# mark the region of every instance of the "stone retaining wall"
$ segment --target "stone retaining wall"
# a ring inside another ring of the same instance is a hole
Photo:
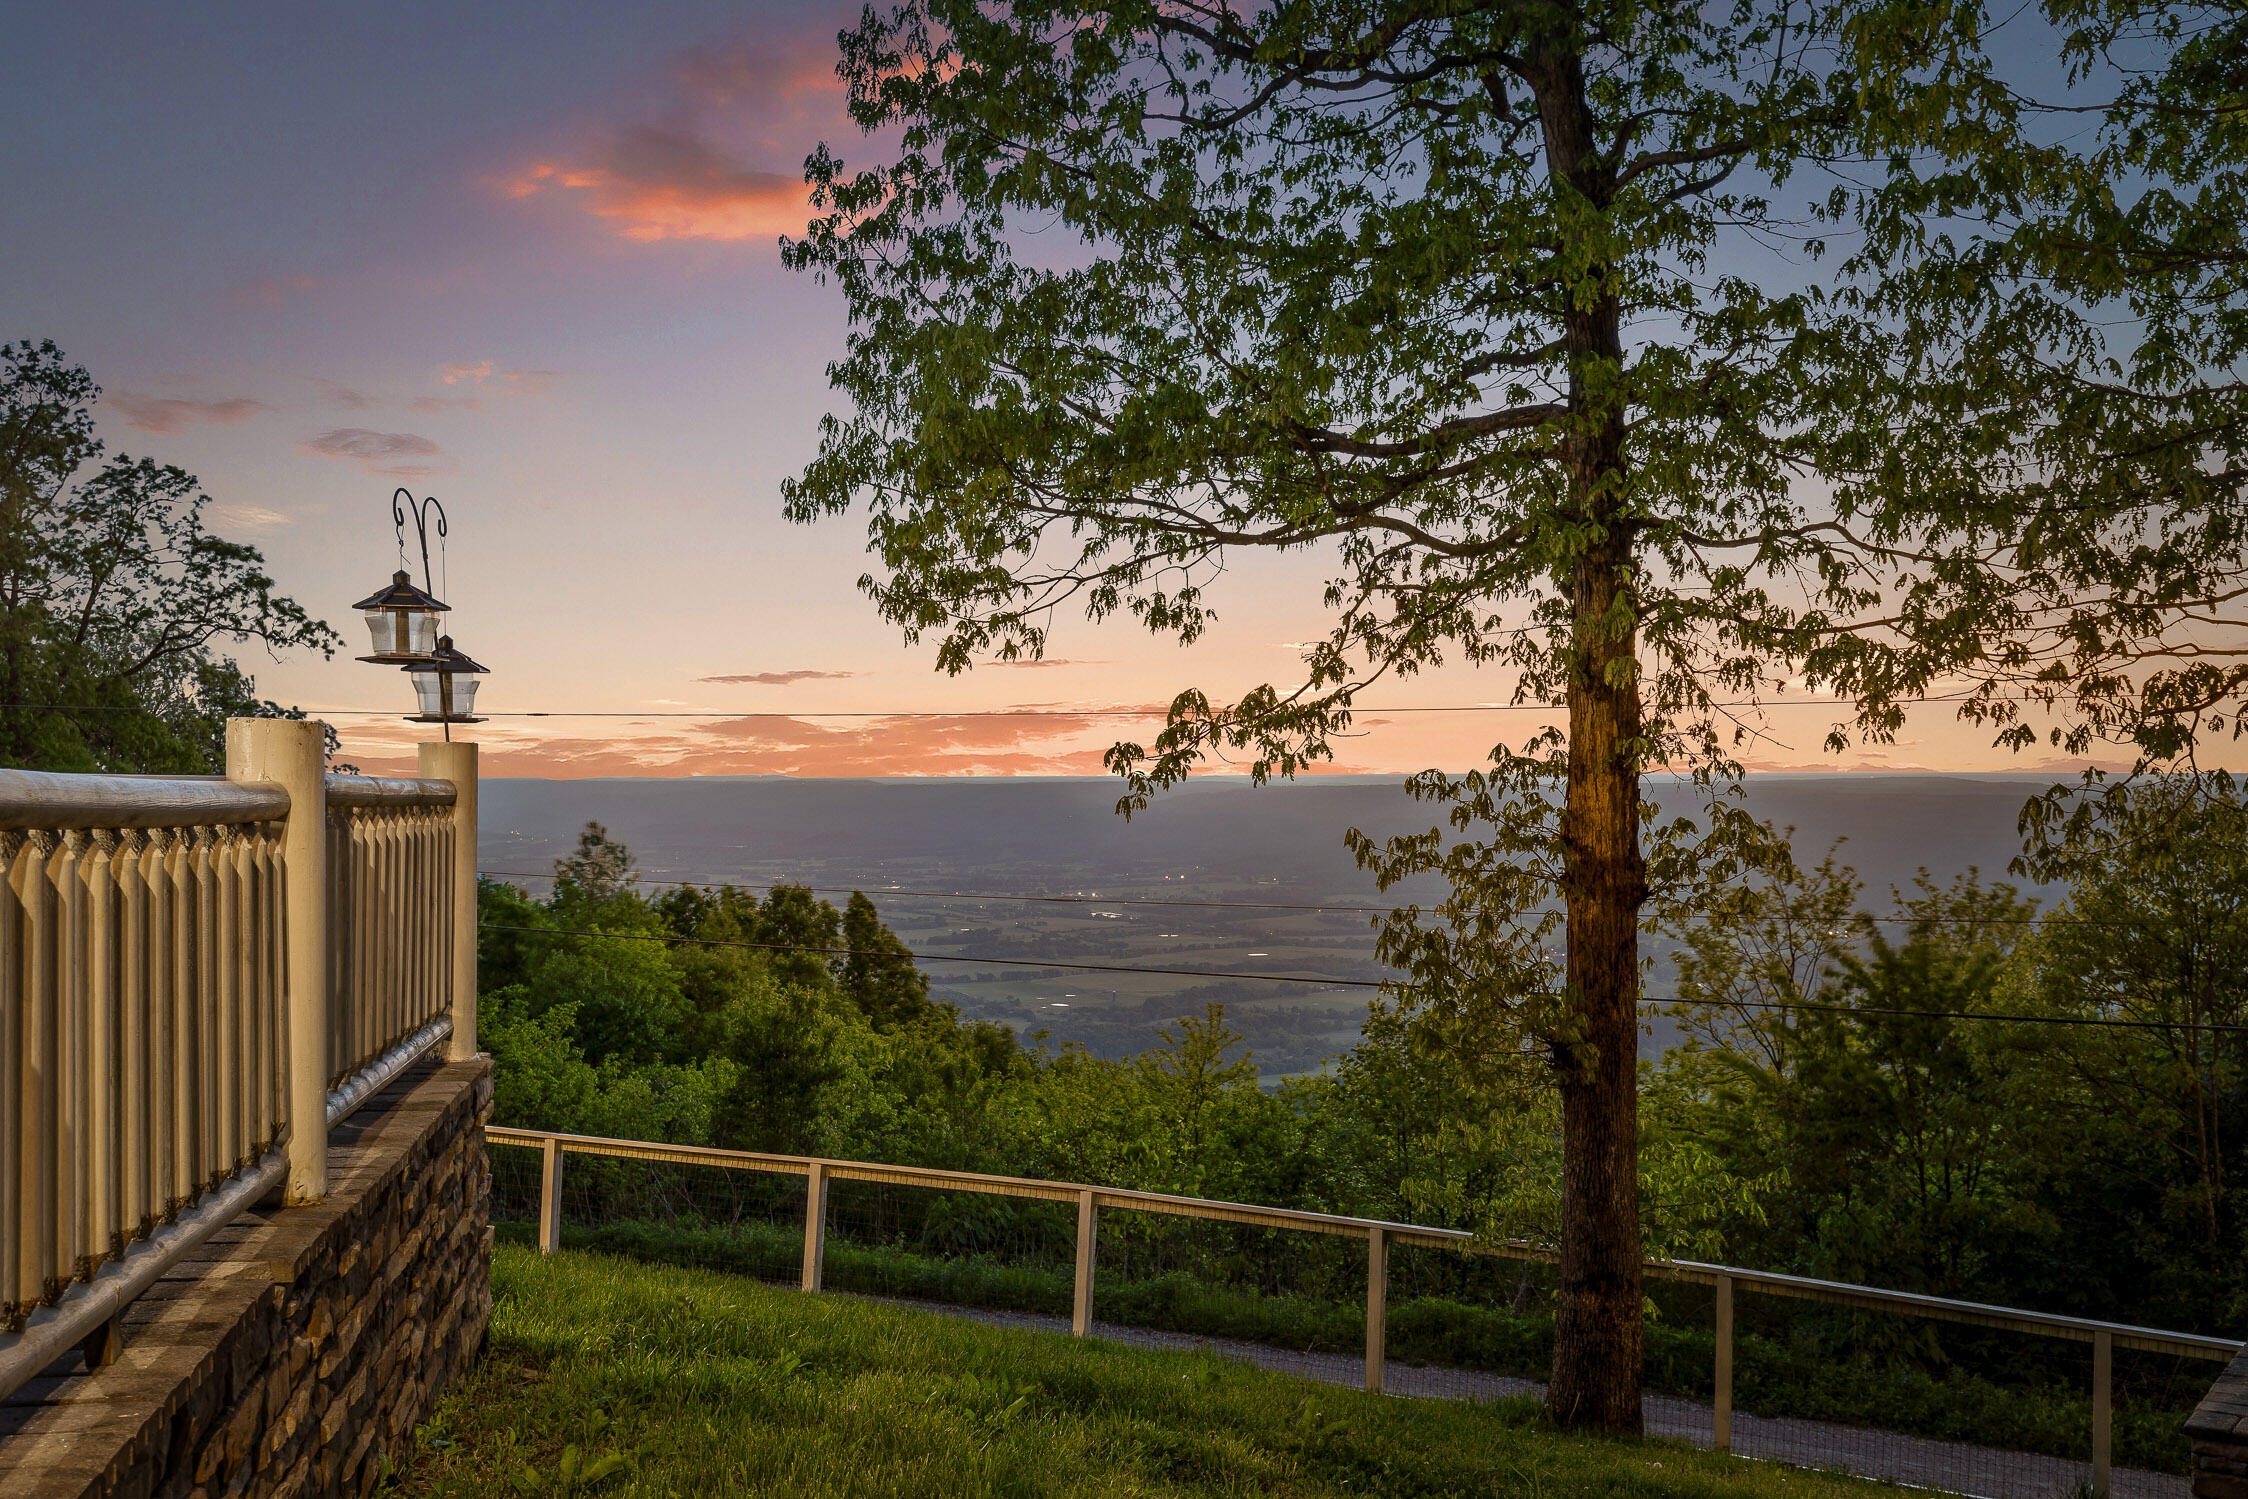
[[[365,1494],[480,1347],[490,1313],[489,1180],[482,1137],[492,1089],[489,1059],[417,1066],[330,1135],[330,1198],[314,1207],[285,1209],[269,1202],[220,1233],[127,1311],[123,1354],[108,1368],[34,1380],[0,1409],[0,1492],[12,1499],[192,1499]]]
[[[2233,1361],[2192,1415],[2185,1428],[2194,1452],[2193,1494],[2199,1499],[2248,1499],[2248,1352],[2244,1352]]]

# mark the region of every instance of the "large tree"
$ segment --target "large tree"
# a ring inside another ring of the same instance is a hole
[[[898,143],[888,162],[854,172],[823,148],[808,169],[823,214],[787,258],[841,285],[854,327],[831,377],[855,408],[824,422],[820,455],[786,493],[799,520],[866,505],[881,569],[864,586],[908,635],[937,634],[944,668],[1039,652],[1061,607],[1193,641],[1212,619],[1209,580],[1234,552],[1322,550],[1333,624],[1294,685],[1177,697],[1160,738],[1110,752],[1135,805],[1214,749],[1245,752],[1260,776],[1323,759],[1366,685],[1457,659],[1508,673],[1520,703],[1555,705],[1556,717],[1469,777],[1418,777],[1460,830],[1357,847],[1386,883],[1430,869],[1451,877],[1451,897],[1386,925],[1383,950],[1413,977],[1396,998],[1457,1066],[1548,1077],[1560,1093],[1565,1175],[1551,1412],[1567,1423],[1638,1429],[1642,1298],[1636,1079],[1643,926],[1658,903],[1725,875],[1751,832],[1723,793],[1758,701],[1804,679],[1841,697],[1827,740],[1894,734],[1914,698],[1957,688],[1985,714],[2018,714],[2022,678],[2098,672],[2118,644],[2239,560],[2237,537],[2183,557],[2131,545],[2150,522],[2148,496],[2110,489],[2090,500],[2024,481],[2054,362],[1993,355],[2029,325],[1973,318],[1935,275],[1901,299],[1889,272],[1927,259],[1926,221],[1990,189],[1988,173],[1921,178],[1919,166],[1997,159],[2018,131],[2011,94],[1985,83],[1971,9],[1666,0],[1154,0],[1133,4],[909,0],[841,38],[855,117]],[[1697,822],[1649,823],[1641,777],[1653,768],[1694,769],[1711,795]],[[1821,233],[1864,226],[1847,259],[1822,263]]]
[[[0,345],[0,765],[73,771],[204,772],[222,768],[224,721],[233,716],[302,716],[256,697],[253,680],[215,645],[228,640],[331,653],[341,640],[275,588],[257,549],[212,535],[202,525],[208,500],[194,477],[173,466],[106,452],[93,430],[99,387],[50,342]]]
[[[1893,174],[1884,192],[1864,198],[1867,257],[1882,273],[1856,305],[1897,328],[1914,361],[1913,406],[1999,461],[1988,470],[2006,489],[2002,524],[1986,525],[1987,569],[1999,580],[2027,577],[1998,616],[1987,655],[2006,666],[1975,684],[1967,709],[2020,748],[2042,739],[2074,755],[2119,748],[2141,766],[2192,767],[2199,744],[2239,737],[2248,688],[2248,572],[2243,569],[2248,503],[2248,19],[2238,5],[2177,0],[2049,0],[1992,25],[2039,31],[2014,43],[2051,60],[2008,77],[1983,66],[1953,70],[1960,93],[1987,105],[1973,119],[1919,117],[1941,169]],[[1910,37],[1890,35],[1862,61],[1874,69],[1926,54]],[[2041,824],[2060,809],[2051,801],[2026,815]]]

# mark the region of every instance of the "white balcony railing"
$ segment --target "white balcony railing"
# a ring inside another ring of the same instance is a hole
[[[117,1312],[195,1243],[285,1180],[292,1203],[325,1196],[327,1129],[409,1063],[450,1039],[452,1057],[474,1055],[475,754],[473,745],[424,745],[420,778],[384,780],[323,774],[319,723],[240,719],[229,724],[227,775],[205,778],[82,776],[0,769],[0,1395],[81,1343],[97,1360],[115,1354]]]

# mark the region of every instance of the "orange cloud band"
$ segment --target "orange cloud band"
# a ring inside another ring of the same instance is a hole
[[[685,134],[648,126],[632,126],[593,145],[585,160],[538,162],[505,184],[507,195],[520,199],[546,194],[563,194],[589,215],[609,221],[621,237],[643,242],[685,239],[735,241],[802,233],[810,215],[808,188],[796,175],[752,169],[706,143]]]

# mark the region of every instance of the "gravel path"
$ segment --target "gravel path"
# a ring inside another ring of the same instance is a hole
[[[1732,1450],[1746,1457],[1841,1470],[1868,1477],[1982,1499],[2066,1499],[2087,1490],[2089,1464],[1824,1422],[1735,1413]],[[1298,1352],[1243,1341],[1095,1323],[1093,1335],[1133,1346],[1212,1353],[1268,1369],[1351,1389],[1363,1387],[1364,1364],[1361,1357]],[[1542,1383],[1506,1376],[1390,1361],[1384,1372],[1389,1393],[1416,1398],[1483,1400],[1544,1393]],[[1714,1419],[1710,1407],[1652,1394],[1645,1399],[1648,1434],[1707,1446],[1711,1440]],[[1002,1326],[1068,1334],[1067,1318],[890,1298],[868,1298]],[[2190,1499],[2189,1479],[2119,1467],[2112,1474],[2112,1499]]]

